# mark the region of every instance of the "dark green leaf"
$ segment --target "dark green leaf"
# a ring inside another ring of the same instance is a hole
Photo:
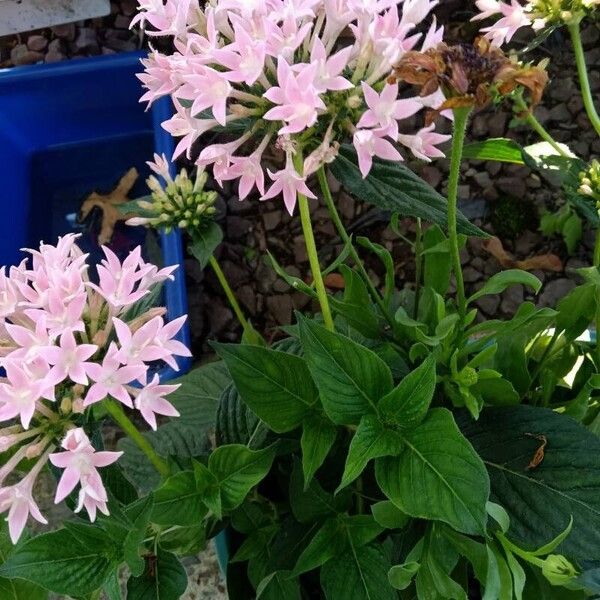
[[[344,537],[345,535],[343,523],[335,517],[326,521],[318,531],[298,559],[293,572],[295,576],[317,568],[324,564],[339,553],[340,545],[344,544]]]
[[[275,350],[242,344],[219,344],[213,343],[213,347],[225,362],[243,400],[257,416],[261,419],[276,433],[284,433],[295,429],[312,410],[317,400],[317,391],[310,376],[309,371],[303,358]]]
[[[289,286],[296,290],[316,299],[317,295],[313,288],[298,277],[288,274],[271,253],[267,251],[267,255],[271,263],[271,265],[276,274],[280,276]]]
[[[376,463],[377,481],[387,497],[410,516],[443,521],[466,534],[484,534],[487,515],[485,506],[489,495],[489,480],[483,464],[471,445],[460,433],[450,412],[445,409],[437,408],[431,410],[425,420],[413,431],[404,435],[405,448],[399,457],[378,459]]]
[[[145,571],[141,577],[130,577],[127,586],[127,600],[178,600],[185,592],[188,582],[185,570],[176,556],[159,548],[157,556],[147,557]]]
[[[132,575],[139,576],[143,572],[144,566],[144,562],[140,555],[140,548],[146,535],[146,531],[153,505],[154,499],[152,495],[142,499],[136,509],[137,514],[127,535],[124,542],[124,558],[130,569]]]
[[[217,448],[209,457],[208,468],[216,478],[220,487],[223,509],[227,511],[239,506],[243,501],[249,491],[263,479],[269,471],[275,455],[275,449],[271,447],[262,450],[254,451],[242,445],[230,445]]]
[[[409,517],[390,501],[381,501],[372,505],[371,509],[374,519],[383,527],[387,529],[399,529],[404,527],[409,521]]]
[[[403,590],[410,586],[414,577],[417,573],[420,567],[419,563],[412,561],[399,565],[393,566],[388,573],[388,581],[393,588],[399,590]]]
[[[352,195],[364,201],[389,211],[406,216],[419,217],[431,223],[447,226],[447,200],[403,164],[385,162],[377,159],[373,160],[373,166],[367,178],[363,178],[357,166],[356,153],[351,146],[345,145],[340,148],[340,152],[336,160],[330,167],[333,174]],[[459,213],[458,224],[459,231],[468,235],[487,237],[481,230],[470,223],[463,215]]]
[[[321,583],[326,600],[396,600],[397,596],[387,579],[387,574],[390,568],[389,559],[380,545],[372,544],[356,550],[351,550],[325,564],[321,570]]]
[[[278,571],[267,576],[258,586],[256,592],[256,596],[257,600],[301,600],[300,587],[298,581],[290,576],[289,571]]]
[[[451,273],[451,254],[447,251],[436,253],[424,253],[423,283],[425,287],[431,288],[444,297],[449,289]],[[423,235],[423,246],[425,251],[430,250],[437,246],[446,242],[447,238],[439,226],[435,225],[427,229]]]
[[[179,527],[166,531],[160,535],[160,545],[162,549],[173,553],[180,556],[193,556],[205,548],[206,544],[206,538],[205,525],[201,524],[187,527]]]
[[[436,360],[432,353],[422,364],[404,378],[394,390],[381,399],[379,406],[381,417],[384,421],[405,428],[412,428],[416,426],[425,418],[434,394],[436,383]]]
[[[152,512],[152,523],[168,526],[189,526],[199,524],[208,511],[203,501],[207,485],[205,481],[197,482],[194,471],[182,471],[171,476],[157,489],[154,495],[154,506]]]
[[[586,330],[593,319],[595,314],[596,304],[596,284],[589,282],[576,287],[565,296],[559,300],[557,307],[558,313],[556,321],[556,325],[559,330],[564,330],[568,340],[574,340]]]
[[[380,398],[390,391],[393,383],[391,373],[388,367],[375,353],[340,334],[328,331],[322,326],[303,317],[299,317],[301,339],[309,369],[319,390],[322,403],[326,413],[337,424],[357,424],[365,413],[376,413],[376,405]]]
[[[491,160],[524,165],[525,163],[522,155],[523,149],[518,143],[513,140],[505,138],[492,138],[482,142],[477,142],[465,145],[463,152],[463,159]]]
[[[483,412],[480,421],[474,423],[469,419],[461,419],[461,427],[482,457],[489,471],[492,487],[492,498],[509,512],[511,523],[507,537],[525,549],[534,550],[563,531],[572,516],[573,520],[572,532],[558,548],[559,552],[580,560],[597,555],[600,547],[600,439],[573,420],[549,410],[527,406],[500,409],[492,408]],[[535,469],[528,469],[529,464],[542,442],[526,434],[545,435],[547,443],[543,460]]]
[[[364,415],[351,441],[342,479],[337,489],[336,493],[354,481],[362,472],[370,460],[386,456],[397,456],[403,448],[403,438],[399,433],[391,429],[386,428],[375,415]]]
[[[207,266],[214,252],[221,242],[223,238],[223,233],[221,228],[216,222],[211,221],[203,230],[195,233],[189,248],[190,253],[198,260],[202,269]]]
[[[85,596],[101,587],[116,567],[118,548],[113,548],[113,554],[109,553],[111,541],[106,533],[105,545],[100,546],[95,543],[92,547],[81,541],[66,529],[56,531],[40,535],[29,540],[15,550],[0,568],[0,577],[12,579],[24,579],[58,594]],[[88,526],[89,530],[102,531],[94,527]]]
[[[302,455],[302,462],[305,484],[306,488],[317,470],[323,463],[337,437],[337,430],[336,426],[324,416],[315,414],[307,417],[303,423],[303,429],[301,441]]]

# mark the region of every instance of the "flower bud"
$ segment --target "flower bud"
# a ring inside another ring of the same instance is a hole
[[[549,555],[545,560],[542,566],[542,573],[552,585],[561,586],[566,584],[578,575],[578,573],[574,566],[562,555]]]

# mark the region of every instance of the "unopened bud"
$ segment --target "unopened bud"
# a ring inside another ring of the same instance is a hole
[[[549,555],[545,560],[542,569],[542,573],[551,584],[557,586],[562,586],[566,584],[578,575],[578,573],[574,566],[562,555]]]
[[[72,410],[72,400],[70,397],[66,396],[62,399],[60,406],[60,412],[65,415],[70,413]]]

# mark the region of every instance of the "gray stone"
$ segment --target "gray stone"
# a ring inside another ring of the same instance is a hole
[[[83,27],[79,29],[74,45],[75,49],[79,51],[89,49],[98,46],[96,30],[88,27]]]
[[[562,102],[551,109],[549,113],[549,120],[559,122],[566,122],[571,120],[571,114],[566,104]]]
[[[263,221],[266,231],[272,231],[276,229],[281,223],[281,219],[282,215],[281,211],[271,211],[263,214],[262,217]]]
[[[496,316],[498,309],[500,305],[500,297],[497,295],[487,295],[489,296],[484,296],[476,300],[475,303],[480,310],[484,312],[488,316]]]
[[[434,188],[438,186],[442,179],[442,174],[439,169],[432,165],[424,165],[421,170],[421,177]]]
[[[227,219],[227,234],[229,239],[237,240],[245,237],[248,232],[252,230],[252,221],[241,217],[235,216],[228,216]]]
[[[255,315],[257,311],[257,297],[255,291],[251,285],[245,285],[236,290],[236,295],[238,299],[249,313],[251,315]]]
[[[267,307],[270,313],[276,322],[281,325],[285,325],[291,323],[294,306],[292,302],[291,296],[287,294],[271,295],[267,299]]]
[[[68,41],[72,41],[75,39],[76,31],[74,23],[67,23],[58,25],[51,28],[52,33],[57,37]]]
[[[26,44],[19,44],[13,48],[10,55],[11,61],[13,65],[17,66],[34,64],[43,60],[44,58],[43,54],[29,50]]]
[[[499,190],[508,195],[518,198],[523,198],[526,193],[526,185],[522,178],[510,176],[511,177],[501,177],[497,179],[496,184]]]
[[[503,313],[510,314],[515,314],[524,300],[524,293],[523,286],[519,285],[515,285],[510,287],[502,294],[502,298],[500,308]]]
[[[218,299],[214,299],[207,303],[207,315],[209,328],[212,334],[217,334],[221,332],[232,322],[234,317],[232,311],[223,304],[224,300],[220,298]]]
[[[541,307],[555,307],[558,301],[571,291],[575,287],[575,283],[573,280],[565,278],[560,278],[549,282],[544,287],[538,299],[538,305]]]
[[[473,176],[474,181],[481,187],[485,189],[492,186],[492,181],[490,176],[488,172],[484,171],[478,172]]]
[[[482,276],[481,273],[471,266],[467,266],[463,271],[463,278],[465,283],[473,283],[480,280]]]

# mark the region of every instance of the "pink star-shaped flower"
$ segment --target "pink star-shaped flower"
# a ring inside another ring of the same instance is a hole
[[[135,407],[139,410],[146,422],[150,425],[153,430],[157,430],[156,414],[167,416],[178,417],[180,414],[171,403],[167,401],[164,397],[178,389],[181,385],[159,385],[159,378],[156,373],[151,382],[142,388],[136,396],[134,403]]]
[[[281,194],[283,195],[284,203],[290,215],[292,215],[296,204],[298,194],[302,194],[308,198],[317,198],[307,186],[304,178],[299,175],[292,163],[291,159],[288,157],[287,163],[285,169],[275,172],[268,169],[269,175],[274,182],[269,189],[261,198],[261,200],[267,200],[275,197]]]

